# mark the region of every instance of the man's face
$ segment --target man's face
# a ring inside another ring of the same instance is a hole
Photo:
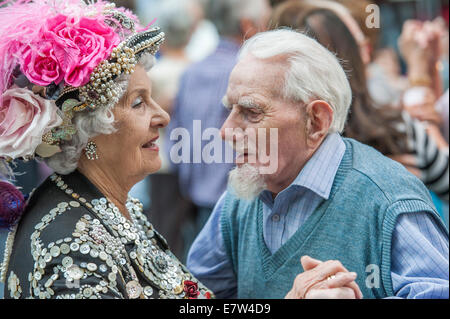
[[[221,130],[222,138],[229,142],[234,141],[234,147],[238,153],[237,162],[245,162],[262,172],[261,168],[275,165],[275,169],[264,175],[265,187],[272,192],[277,193],[289,185],[295,178],[310,156],[306,142],[305,123],[305,117],[302,111],[303,105],[285,99],[283,92],[285,74],[287,67],[282,58],[260,60],[250,54],[237,64],[230,77],[227,93],[224,99],[224,104],[231,111]],[[239,129],[243,131],[247,130],[243,136],[239,137],[228,134],[231,130],[235,131]],[[271,152],[270,163],[263,162],[262,155]],[[271,138],[270,128],[277,130],[277,139]],[[247,141],[243,146],[235,142],[243,139]],[[277,156],[273,157],[273,151],[276,146],[278,151]],[[266,143],[260,143],[265,135]],[[256,136],[256,141],[252,136]],[[256,161],[252,160],[256,156]]]

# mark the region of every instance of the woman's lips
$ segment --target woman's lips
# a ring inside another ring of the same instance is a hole
[[[159,151],[159,148],[157,144],[156,145],[156,141],[159,137],[159,136],[151,140],[141,147],[152,151]]]

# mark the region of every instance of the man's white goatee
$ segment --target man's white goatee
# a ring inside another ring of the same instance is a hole
[[[259,171],[258,167],[253,166],[247,163],[239,167],[235,167],[229,174],[228,182],[235,192],[237,197],[247,200],[253,200],[266,188],[266,184],[263,176]]]

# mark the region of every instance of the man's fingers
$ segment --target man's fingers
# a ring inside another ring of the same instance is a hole
[[[355,299],[355,295],[352,289],[351,289],[347,287],[340,287],[342,288],[322,289],[314,289],[310,290],[306,296],[307,299]]]
[[[316,267],[322,263],[322,261],[312,258],[308,256],[303,256],[300,260],[301,263],[304,270],[305,271],[311,270],[312,269]]]
[[[327,278],[340,272],[348,272],[348,271],[342,264],[342,263],[336,260],[331,260],[324,262],[319,265],[315,268],[310,271],[318,272],[317,273],[319,281],[325,280]]]
[[[362,298],[362,294],[355,280],[357,276],[356,273],[351,273],[337,260],[329,260],[324,262],[307,256],[303,256],[300,261],[305,271],[295,278],[292,290],[286,295],[286,298],[305,298],[306,294],[312,289],[321,289],[328,290],[338,288],[346,288],[353,291],[353,298]],[[330,276],[334,277],[331,279],[327,280]]]
[[[330,278],[325,280],[324,283],[328,288],[337,288],[345,286],[349,284],[356,279],[357,276],[356,273],[346,273],[340,272]]]
[[[336,288],[332,289],[332,292],[334,292],[335,296],[334,295],[335,299],[355,299],[356,297],[356,296],[353,290],[347,287],[343,287],[339,288]]]
[[[310,270],[324,263],[331,264],[336,263],[340,264],[340,266],[344,271],[348,272],[348,271],[339,261],[335,260],[329,260],[325,262],[321,261],[322,260],[315,259],[309,256],[305,255],[306,256],[301,257],[300,261],[305,271]]]
[[[334,278],[325,281],[326,286],[329,288],[333,288],[346,287],[351,288],[354,292],[357,299],[362,299],[363,295],[358,285],[355,281],[356,277],[357,279],[357,274],[353,272],[349,273],[340,273],[336,274]]]
[[[360,289],[358,285],[355,281],[354,281],[345,286],[353,290],[357,299],[363,299],[363,295],[361,290]]]

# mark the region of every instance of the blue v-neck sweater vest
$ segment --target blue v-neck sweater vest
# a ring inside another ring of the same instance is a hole
[[[272,255],[265,244],[263,236],[263,204],[260,199],[249,201],[237,199],[230,189],[226,196],[221,216],[221,229],[227,254],[232,263],[238,282],[238,298],[283,298],[291,288],[295,278],[303,269],[300,263],[300,258],[305,255],[321,260],[339,260],[348,270],[358,273],[357,282],[365,298],[381,298],[393,296],[391,273],[391,240],[396,220],[399,215],[417,212],[425,212],[430,214],[444,230],[448,232],[432,203],[429,193],[423,184],[399,164],[388,159],[372,148],[350,139],[345,139],[346,150],[336,175],[329,199],[323,201],[308,219],[287,242]]]

